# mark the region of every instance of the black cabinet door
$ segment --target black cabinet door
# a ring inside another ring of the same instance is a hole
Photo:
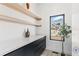
[[[46,37],[42,37],[44,38],[41,38],[31,43],[20,48],[16,50],[5,55],[3,56],[40,56],[42,52],[43,52],[46,47]]]
[[[44,41],[37,47],[36,48],[34,54],[35,52],[35,56],[40,56],[44,50],[45,48],[45,42]]]

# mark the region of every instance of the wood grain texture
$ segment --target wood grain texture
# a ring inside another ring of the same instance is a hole
[[[29,22],[19,19],[12,17],[11,17],[4,15],[0,14],[0,20],[9,22],[22,24],[27,25],[31,25],[39,27],[42,25],[33,24]]]
[[[16,3],[1,3],[1,4],[6,6],[7,7],[8,7],[16,11],[20,12],[33,18],[37,20],[41,20],[42,18],[38,16],[29,10],[28,10],[25,8]]]

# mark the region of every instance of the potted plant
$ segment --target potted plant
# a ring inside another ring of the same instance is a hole
[[[63,48],[64,48],[64,44],[65,38],[67,38],[71,35],[69,35],[72,31],[71,30],[71,26],[69,26],[66,24],[64,24],[64,25],[60,27],[60,32],[59,33],[62,37],[63,38],[62,43],[62,51],[61,56],[65,56]]]

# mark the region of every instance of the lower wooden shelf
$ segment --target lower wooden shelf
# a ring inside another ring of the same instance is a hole
[[[9,22],[22,24],[27,25],[32,25],[37,27],[41,27],[41,25],[35,24],[33,24],[29,22],[19,19],[12,17],[10,17],[5,15],[1,15],[0,13],[0,20]]]

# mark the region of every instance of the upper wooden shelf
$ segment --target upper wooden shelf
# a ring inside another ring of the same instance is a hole
[[[2,3],[2,5],[6,5],[5,6],[10,8],[16,11],[20,12],[33,18],[37,20],[39,20],[43,19],[32,12],[28,10],[20,5],[16,3]]]

